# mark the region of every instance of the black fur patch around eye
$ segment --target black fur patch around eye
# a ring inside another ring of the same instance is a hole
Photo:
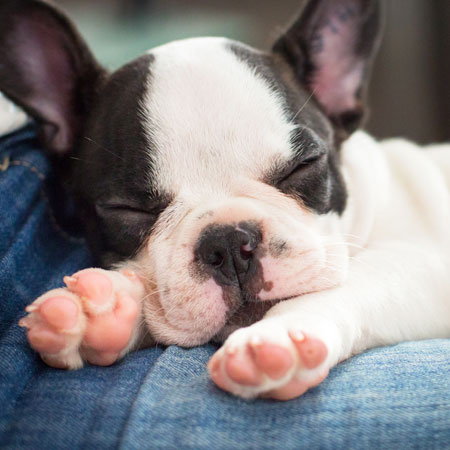
[[[87,238],[92,249],[103,265],[108,265],[132,257],[147,239],[159,214],[170,201],[167,195],[158,192],[152,182],[151,152],[154,147],[149,136],[145,132],[143,124],[145,119],[141,114],[141,103],[145,97],[147,87],[151,80],[151,66],[155,57],[148,54],[133,61],[111,75],[100,89],[90,123],[86,127],[84,135],[81,140],[81,149],[74,160],[75,168],[73,183],[79,206],[85,218]],[[116,199],[121,199],[118,204]]]
[[[345,209],[347,196],[345,184],[339,168],[339,150],[340,144],[334,134],[333,124],[323,113],[312,95],[305,86],[300,85],[293,81],[288,68],[277,58],[269,53],[264,53],[234,42],[229,45],[230,50],[243,62],[250,66],[254,71],[266,81],[269,87],[283,98],[285,103],[285,109],[291,122],[297,125],[297,129],[292,133],[290,145],[292,152],[292,159],[285,164],[270,168],[263,178],[266,182],[275,186],[283,192],[301,200],[303,204],[313,211],[319,214],[325,214],[332,211],[342,214]],[[316,152],[325,154],[320,160],[302,167],[302,158],[307,159]],[[299,171],[293,171],[297,166]],[[288,174],[292,175],[286,178]]]

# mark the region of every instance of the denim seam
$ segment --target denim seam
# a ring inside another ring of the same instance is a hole
[[[57,222],[51,206],[50,201],[48,197],[43,188],[39,191],[47,206],[48,215],[51,223],[53,227],[63,238],[69,242],[77,244],[81,244],[85,243],[85,238],[76,238],[71,236],[62,229]],[[41,172],[34,166],[26,161],[15,160],[9,162],[9,166],[22,166],[27,168],[39,178],[42,182],[46,182],[46,176]]]

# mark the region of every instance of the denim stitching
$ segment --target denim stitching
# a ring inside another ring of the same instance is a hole
[[[21,166],[25,167],[29,169],[38,176],[38,177],[41,181],[45,181],[46,179],[45,175],[40,172],[37,168],[26,161],[14,160],[15,161],[10,161],[9,165]]]
[[[9,167],[10,163],[10,159],[9,155],[7,156],[5,156],[2,163],[0,165],[0,171],[2,172],[6,172],[6,171]]]
[[[77,238],[70,235],[61,228],[56,220],[55,216],[51,207],[51,203],[43,187],[40,192],[41,195],[47,205],[47,209],[49,218],[51,223],[56,231],[65,239],[70,242],[76,244],[84,244],[86,239],[82,238]],[[22,166],[27,168],[39,178],[42,182],[46,182],[46,176],[41,172],[37,168],[26,161],[14,160],[9,162],[9,166]]]

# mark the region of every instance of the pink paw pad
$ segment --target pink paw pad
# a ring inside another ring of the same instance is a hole
[[[303,334],[299,333],[290,333],[290,336],[296,348],[302,362],[305,367],[309,369],[313,369],[317,367],[324,362],[327,356],[328,352],[327,348],[323,342],[317,338],[309,337]]]
[[[70,290],[80,296],[84,300],[95,306],[104,306],[112,302],[113,285],[111,280],[105,275],[94,270],[88,270],[90,269],[77,273],[71,277],[64,277],[64,281]]]
[[[77,324],[78,318],[78,307],[72,299],[65,297],[59,296],[57,297],[53,297],[46,300],[39,306],[39,311],[42,318],[50,325],[57,329],[64,330],[62,329],[68,330],[73,328]]]
[[[216,355],[214,355],[211,359],[208,364],[208,369],[210,373],[210,375],[212,379],[217,386],[223,390],[228,390],[226,381],[222,374],[221,369],[221,359]]]
[[[90,317],[84,339],[83,344],[101,352],[112,353],[118,354],[126,346],[130,339],[133,328],[133,324],[138,314],[138,308],[135,301],[130,296],[119,292],[115,309],[113,311],[97,316]]]
[[[285,401],[293,399],[298,397],[304,394],[308,390],[310,386],[307,382],[303,381],[294,378],[285,385],[275,390],[269,392],[260,396],[263,398],[268,398],[276,400]]]
[[[326,378],[328,374],[328,369],[321,374],[314,380],[310,382],[300,380],[295,377],[289,381],[286,385],[262,395],[263,398],[270,398],[276,400],[285,401],[293,399],[298,397],[302,395],[311,388],[316,386],[322,382]]]
[[[228,354],[225,364],[225,369],[230,379],[237,383],[242,385],[255,386],[261,383],[262,379],[262,375],[255,363],[248,349],[243,352],[232,352]]]
[[[57,353],[65,348],[66,342],[63,336],[52,331],[44,327],[36,327],[31,329],[27,332],[27,336],[30,343],[32,347],[36,350],[40,352],[47,353]]]
[[[260,369],[272,379],[276,380],[281,378],[293,367],[293,359],[289,351],[285,348],[281,346],[269,343],[257,343],[250,346],[256,365]]]
[[[87,360],[90,364],[102,366],[109,366],[115,363],[119,357],[119,352],[101,352],[90,349],[83,349],[83,356],[85,360]]]
[[[28,328],[27,337],[32,347],[39,352],[51,354],[59,352],[65,348],[67,344],[66,336],[61,332],[68,332],[76,327],[78,323],[79,313],[78,306],[72,298],[60,295],[45,299],[41,304],[31,305],[26,308],[30,315],[22,319],[18,324]]]

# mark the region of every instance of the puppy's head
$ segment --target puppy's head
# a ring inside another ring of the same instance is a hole
[[[232,327],[250,322],[274,302],[338,285],[345,278],[348,255],[340,230],[340,219],[346,207],[346,186],[339,167],[339,145],[359,124],[363,116],[363,100],[367,75],[378,38],[379,8],[375,0],[310,0],[294,23],[267,54],[223,38],[200,38],[171,43],[154,49],[110,75],[98,65],[68,19],[47,4],[38,1],[5,0],[0,7],[0,88],[37,119],[45,147],[73,164],[72,183],[91,247],[106,265],[132,260],[150,291],[143,305],[149,329],[160,342],[195,345],[228,333]]]

